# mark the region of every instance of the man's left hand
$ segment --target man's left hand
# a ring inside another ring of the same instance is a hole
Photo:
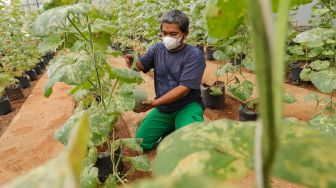
[[[153,107],[157,107],[158,105],[157,106],[155,99],[154,101],[152,100],[146,100],[148,101],[143,101],[142,103],[144,106],[145,107],[141,109],[134,112],[140,113],[141,112],[145,112],[153,108]]]

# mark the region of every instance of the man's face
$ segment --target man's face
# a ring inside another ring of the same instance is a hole
[[[174,23],[170,24],[171,23],[163,23],[162,26],[161,33],[161,37],[165,37],[167,36],[175,38],[179,38],[183,35],[182,41],[186,38],[187,34],[188,33],[183,33],[180,29],[179,25]]]

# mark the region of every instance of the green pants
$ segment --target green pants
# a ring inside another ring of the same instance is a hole
[[[175,112],[171,113],[163,113],[159,112],[157,108],[152,109],[152,110],[145,118],[142,122],[136,133],[136,138],[142,138],[143,140],[141,145],[144,150],[149,150],[153,148],[157,145],[159,141],[170,133],[177,129],[178,129],[195,122],[199,122],[203,121],[203,110],[200,104],[196,102],[192,102],[179,110]]]

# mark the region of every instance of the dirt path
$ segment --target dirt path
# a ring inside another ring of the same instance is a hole
[[[10,113],[5,115],[0,116],[0,138],[5,131],[12,121],[13,119],[17,114],[20,110],[22,105],[29,96],[31,93],[36,84],[37,84],[38,80],[34,80],[36,81],[30,81],[31,86],[29,88],[23,89],[24,97],[23,99],[18,100],[14,101],[10,101],[13,109],[13,112]]]
[[[44,87],[47,80],[46,74],[45,73],[36,85],[31,94],[22,106],[20,110],[13,120],[10,125],[0,139],[0,184],[28,171],[33,168],[42,164],[49,159],[57,155],[63,146],[53,138],[53,132],[65,122],[73,113],[75,103],[72,98],[66,94],[70,87],[61,83],[56,84],[53,89],[53,93],[48,99],[43,96]]]

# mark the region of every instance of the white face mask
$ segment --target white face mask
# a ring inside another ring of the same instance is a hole
[[[180,44],[182,40],[183,35],[179,38],[175,38],[167,36],[166,37],[162,37],[162,41],[164,45],[168,50],[172,50],[177,48],[182,44]]]

